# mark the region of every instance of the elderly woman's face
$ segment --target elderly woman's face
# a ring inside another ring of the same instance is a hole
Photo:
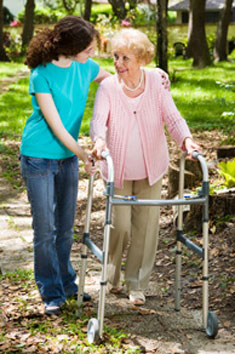
[[[125,76],[129,77],[133,77],[135,76],[138,71],[139,73],[141,63],[140,63],[138,59],[133,52],[126,48],[122,48],[124,49],[114,51],[113,55],[114,57],[114,64],[117,74],[121,77],[125,77]]]

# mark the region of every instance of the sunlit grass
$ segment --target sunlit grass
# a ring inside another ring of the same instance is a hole
[[[213,128],[224,129],[224,123],[221,119],[222,112],[235,112],[235,66],[230,62],[217,63],[209,67],[202,69],[192,69],[190,60],[185,61],[185,60],[178,59],[170,61],[170,75],[173,81],[171,88],[172,95],[178,108],[187,121],[190,126],[196,129],[211,129]],[[224,86],[229,83],[228,87]]]
[[[7,77],[12,77],[18,72],[22,70],[26,70],[26,66],[24,64],[14,63],[13,62],[7,63],[1,62],[0,65],[0,80]]]
[[[175,59],[169,61],[169,73],[171,80],[171,92],[177,106],[182,115],[187,121],[190,127],[196,129],[210,129],[214,128],[223,129],[225,124],[221,120],[221,116],[223,112],[235,112],[235,99],[234,86],[235,68],[232,62],[217,63],[207,68],[201,69],[192,69],[192,60]],[[28,78],[19,80],[16,84],[11,85],[10,90],[0,96],[0,136],[20,136],[26,121],[32,111],[30,96],[28,94]],[[89,135],[89,127],[93,109],[95,95],[98,85],[92,82],[90,89],[80,134],[85,135]],[[114,74],[113,60],[109,58],[95,58],[102,68]],[[11,67],[14,73],[17,67],[21,70],[22,64],[15,64]],[[0,72],[3,72],[7,64],[0,63]],[[154,63],[151,63],[150,67],[154,67]],[[227,88],[225,84],[231,84]]]
[[[20,135],[21,134],[26,121],[32,112],[30,95],[29,97],[28,92],[28,78],[20,79],[16,84],[12,84],[8,92],[4,93],[0,96],[0,136],[8,136],[8,137]]]

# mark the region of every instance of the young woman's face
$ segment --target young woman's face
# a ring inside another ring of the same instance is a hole
[[[139,73],[141,63],[140,62],[133,52],[126,48],[122,48],[124,49],[114,51],[113,55],[114,57],[114,63],[115,69],[118,75],[123,78],[126,77],[133,77],[133,79],[138,71]]]
[[[86,49],[79,53],[75,56],[72,59],[81,63],[85,63],[88,59],[94,55],[94,51],[95,41],[94,39],[91,43]]]

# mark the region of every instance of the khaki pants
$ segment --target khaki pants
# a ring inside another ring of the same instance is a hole
[[[121,269],[121,265],[123,253],[129,243],[125,270],[125,278],[127,290],[143,290],[147,288],[154,263],[156,251],[158,243],[159,225],[159,218],[160,208],[155,206],[140,206],[135,205],[131,206],[113,206],[113,228],[111,228],[109,253],[108,280],[113,286],[119,286]],[[135,195],[139,199],[160,199],[162,179],[157,182],[153,186],[149,186],[148,179],[136,181],[124,181],[124,189],[119,189],[115,188],[115,194],[122,195]]]

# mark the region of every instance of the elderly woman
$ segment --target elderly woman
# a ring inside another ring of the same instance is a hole
[[[134,195],[141,199],[160,199],[162,178],[168,167],[169,161],[167,143],[164,128],[165,124],[168,131],[182,149],[190,153],[200,148],[192,139],[188,126],[177,109],[169,92],[162,84],[161,75],[157,69],[146,70],[141,67],[150,63],[154,55],[154,47],[146,35],[136,29],[123,29],[112,39],[112,47],[116,74],[104,80],[100,85],[97,93],[91,126],[90,134],[95,144],[93,154],[100,160],[103,149],[108,148],[113,159],[115,174],[115,194],[122,195]],[[125,268],[125,282],[130,302],[141,306],[145,301],[144,290],[147,288],[154,262],[158,240],[159,226],[159,207],[137,206],[113,206],[113,226],[110,237],[108,279],[110,291],[117,293],[122,290],[120,281],[122,256],[125,249],[129,244]],[[106,164],[101,161],[101,170],[103,178],[107,178]]]

